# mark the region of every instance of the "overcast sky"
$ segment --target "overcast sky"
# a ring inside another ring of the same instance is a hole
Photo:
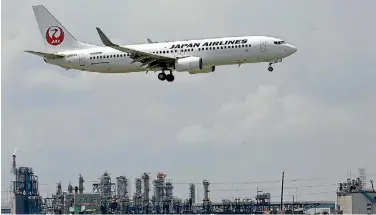
[[[87,181],[94,181],[107,169],[114,177],[123,174],[132,180],[132,192],[134,192],[134,178],[149,171],[153,179],[158,171],[165,172],[173,182],[196,182],[199,189],[199,200],[203,197],[202,180],[206,178],[212,182],[231,182],[278,181],[261,184],[236,184],[235,189],[259,189],[271,192],[274,201],[279,201],[280,174],[285,170],[285,199],[292,199],[291,195],[297,193],[300,200],[335,200],[335,184],[346,178],[349,174],[356,175],[358,167],[364,167],[371,178],[376,178],[375,158],[376,144],[376,57],[374,37],[376,33],[374,26],[376,2],[371,0],[358,1],[297,1],[201,0],[191,1],[63,1],[24,1],[2,0],[2,115],[1,180],[2,190],[9,189],[11,177],[11,155],[17,147],[17,164],[31,166],[39,177],[42,194],[54,192],[57,181],[62,181],[64,190],[71,180],[76,186],[80,172]],[[266,35],[278,37],[298,47],[298,52],[275,66],[275,73],[268,72],[266,63],[218,67],[215,73],[195,75],[176,73],[173,84],[157,80],[157,73],[111,74],[99,74],[69,70],[45,64],[41,58],[23,52],[24,49],[46,51],[31,6],[43,3],[50,11],[78,40],[101,45],[95,27],[100,27],[114,41],[121,44],[146,43],[146,38],[161,41],[247,35]],[[231,185],[211,184],[213,201],[225,198],[255,196],[255,190],[234,192],[220,190],[231,189]],[[175,195],[187,198],[188,184],[175,184]],[[90,193],[92,182],[85,182],[86,191]],[[297,185],[300,189],[288,189]]]

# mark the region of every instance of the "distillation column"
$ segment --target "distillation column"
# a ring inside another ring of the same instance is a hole
[[[78,185],[79,194],[83,194],[84,186],[84,180],[82,175],[80,173],[79,178],[79,187]]]
[[[143,190],[143,204],[144,208],[148,208],[147,209],[146,213],[149,213],[148,209],[150,200],[150,177],[148,173],[143,173],[142,178],[144,187],[143,185],[144,192]]]
[[[203,208],[205,212],[210,213],[210,206],[209,191],[210,193],[209,187],[210,183],[207,179],[203,180],[204,192],[203,204]]]
[[[196,192],[195,188],[195,184],[191,183],[189,186],[189,195],[191,203],[195,203],[195,197],[196,195],[195,190]]]

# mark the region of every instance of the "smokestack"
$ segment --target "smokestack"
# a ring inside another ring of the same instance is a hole
[[[12,158],[13,156],[12,167],[12,173],[16,173],[16,156],[14,153],[13,155]]]
[[[16,166],[16,153],[18,149],[16,148],[15,147],[13,153],[12,157],[13,161],[12,162],[12,167],[11,172],[15,174],[16,174],[17,167]]]

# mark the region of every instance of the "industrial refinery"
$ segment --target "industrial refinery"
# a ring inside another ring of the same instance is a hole
[[[187,185],[188,198],[180,198],[174,195],[174,184],[167,178],[165,173],[159,172],[154,177],[149,173],[143,173],[134,180],[135,192],[130,193],[130,180],[125,176],[112,177],[109,172],[103,172],[96,183],[86,184],[83,174],[78,175],[77,186],[69,183],[64,188],[61,181],[57,183],[56,190],[52,196],[40,196],[38,178],[31,167],[16,167],[16,155],[13,156],[12,172],[15,178],[12,182],[11,199],[8,207],[2,206],[2,213],[23,214],[123,214],[149,214],[153,213],[164,214],[185,214],[214,213],[237,214],[287,213],[302,214],[307,213],[310,209],[325,208],[327,213],[360,213],[369,214],[376,213],[376,193],[371,179],[371,189],[365,189],[366,183],[364,169],[359,169],[359,177],[338,184],[337,201],[330,202],[324,201],[311,202],[307,201],[284,201],[283,196],[283,181],[284,177],[282,174],[280,199],[271,199],[271,193],[257,192],[257,194],[248,198],[236,198],[232,200],[227,199],[217,202],[213,202],[210,197],[211,185],[209,180],[204,179],[200,187],[193,183]],[[196,191],[200,189],[203,194],[203,198],[198,200]]]

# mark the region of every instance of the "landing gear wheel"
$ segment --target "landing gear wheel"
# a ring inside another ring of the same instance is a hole
[[[166,75],[166,80],[169,82],[173,82],[174,80],[174,75],[173,74],[170,74]]]
[[[158,74],[158,79],[162,81],[166,80],[167,75],[163,72],[162,72]]]
[[[268,69],[269,72],[272,72],[273,71],[273,67],[269,66]]]

